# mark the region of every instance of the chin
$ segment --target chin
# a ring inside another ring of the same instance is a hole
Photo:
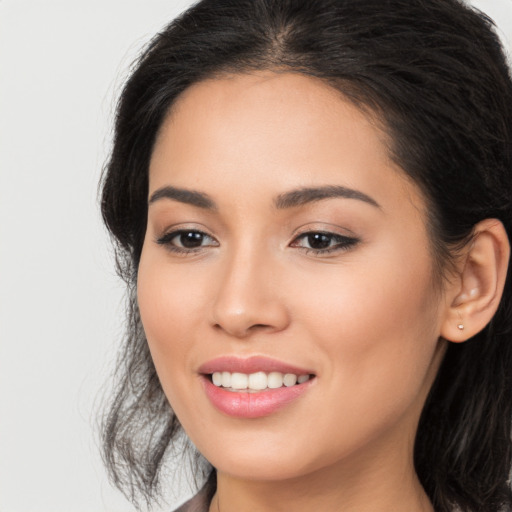
[[[264,481],[278,481],[291,480],[305,475],[311,472],[313,468],[308,468],[302,465],[296,453],[294,458],[286,458],[282,455],[277,458],[273,457],[269,458],[263,454],[253,456],[245,454],[234,454],[233,458],[219,457],[218,464],[212,464],[218,472],[230,475],[231,477],[243,480]]]

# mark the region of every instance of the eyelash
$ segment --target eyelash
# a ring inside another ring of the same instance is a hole
[[[175,253],[184,255],[201,251],[204,247],[213,246],[218,246],[218,242],[212,237],[206,233],[199,230],[191,229],[182,229],[180,230],[176,230],[165,234],[161,237],[157,239],[157,244],[165,246],[169,250]],[[174,245],[172,240],[187,234],[191,234],[212,240],[214,243],[206,246],[202,246],[188,248],[181,246]]]
[[[350,237],[330,232],[320,231],[309,231],[298,235],[290,245],[294,247],[302,248],[306,254],[326,255],[335,252],[342,252],[348,250],[359,243],[359,239],[355,237]],[[298,243],[299,240],[307,240],[311,245],[311,237],[319,235],[330,239],[330,242],[334,242],[334,245],[320,249],[316,249],[312,247],[301,247]]]
[[[289,246],[301,249],[307,254],[326,255],[335,252],[340,252],[348,250],[360,242],[359,238],[353,237],[349,237],[329,232],[319,231],[308,231],[297,236]],[[217,247],[219,244],[215,239],[203,231],[191,229],[182,229],[167,233],[156,240],[157,244],[165,246],[168,250],[181,255],[185,255],[199,252],[206,247]],[[181,241],[181,246],[174,245],[172,241],[186,234],[191,235],[197,240],[201,236],[201,242],[206,239],[210,239],[213,243],[188,248],[183,246],[183,241]],[[319,237],[317,236],[326,237],[330,245],[334,241],[334,245],[323,248],[304,247],[299,244],[299,240],[307,240],[310,245],[312,241],[311,237]]]

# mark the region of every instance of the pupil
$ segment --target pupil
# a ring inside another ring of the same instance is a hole
[[[311,248],[316,249],[322,249],[326,248],[330,246],[331,236],[319,233],[308,235],[308,243]]]
[[[188,248],[195,248],[201,246],[203,239],[203,234],[196,232],[185,232],[180,235],[180,241],[183,247]]]

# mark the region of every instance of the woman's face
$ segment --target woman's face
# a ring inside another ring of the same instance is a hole
[[[159,133],[150,164],[149,219],[138,275],[138,301],[148,342],[162,386],[174,410],[195,445],[219,471],[240,477],[266,480],[292,478],[326,468],[354,468],[378,462],[384,467],[394,458],[409,459],[418,418],[445,348],[438,340],[443,316],[443,293],[435,283],[422,195],[388,157],[386,138],[375,123],[321,81],[296,74],[266,72],[204,81],[189,88],[178,100]]]

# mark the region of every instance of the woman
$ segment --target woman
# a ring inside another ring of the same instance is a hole
[[[510,506],[511,332],[512,314],[509,260],[512,219],[512,86],[504,55],[488,18],[455,0],[203,0],[159,33],[139,61],[120,98],[112,156],[104,175],[102,212],[117,245],[119,269],[129,288],[129,327],[119,374],[119,386],[104,429],[106,461],[118,486],[135,501],[142,496],[149,503],[162,483],[157,478],[166,453],[176,447],[182,427],[206,462],[207,485],[183,510],[238,511],[294,510],[351,511],[497,511]]]

